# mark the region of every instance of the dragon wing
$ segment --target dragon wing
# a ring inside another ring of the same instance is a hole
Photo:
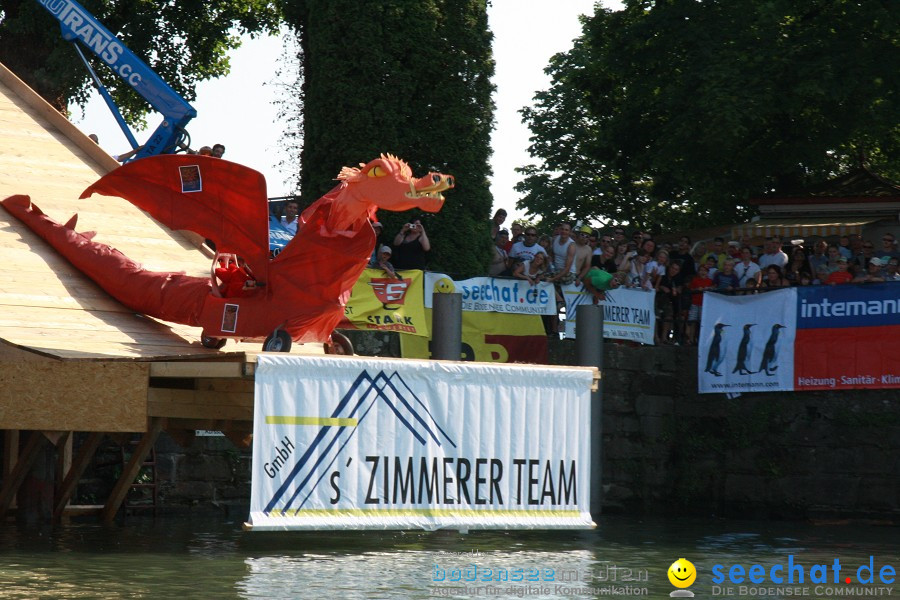
[[[189,230],[215,242],[218,252],[239,254],[247,262],[258,282],[268,282],[268,209],[265,178],[261,173],[239,164],[217,158],[195,155],[162,155],[136,160],[115,169],[87,188],[80,197],[87,198],[96,193],[121,197],[147,212],[172,230]]]
[[[350,291],[369,261],[375,242],[375,234],[365,215],[353,223],[347,224],[348,230],[338,234],[328,231],[326,227],[331,211],[335,208],[335,189],[304,210],[302,225],[297,234],[278,256],[271,261],[270,273],[271,285],[283,293],[295,294],[298,298],[297,307],[306,307],[311,310],[317,310],[324,304],[339,308],[339,319],[343,314],[342,303],[348,297]]]

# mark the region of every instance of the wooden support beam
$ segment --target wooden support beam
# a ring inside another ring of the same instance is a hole
[[[33,431],[29,437],[24,448],[20,452],[19,457],[9,477],[4,479],[3,484],[0,488],[0,521],[5,516],[26,476],[36,461],[46,443],[46,439],[40,431]]]
[[[12,472],[19,455],[19,451],[20,431],[16,429],[11,429],[3,431],[3,453],[2,468],[0,468],[0,481],[4,481],[8,479]],[[14,496],[11,502],[9,508],[16,508],[16,500]]]
[[[142,436],[122,474],[112,490],[101,514],[101,522],[108,524],[112,523],[118,511],[125,499],[141,468],[162,430],[163,420],[159,418],[152,418],[147,432]]]
[[[65,476],[69,471],[71,467],[74,437],[74,432],[65,432],[65,437],[56,444],[57,448],[57,460],[56,467],[54,472],[55,476],[54,486],[57,490],[62,482]]]
[[[64,472],[65,476],[56,493],[56,502],[53,515],[54,521],[58,521],[66,510],[69,501],[74,494],[77,484],[85,470],[90,463],[105,434],[98,432],[91,432],[79,449],[77,454],[71,462],[71,466]]]
[[[11,473],[18,458],[19,450],[19,430],[15,429],[9,429],[4,431],[3,452],[3,457],[2,470],[0,470],[0,478],[5,480]]]
[[[254,377],[256,363],[238,362],[186,361],[170,361],[168,362],[153,362],[150,366],[150,377],[199,378],[239,378]]]
[[[43,435],[55,446],[59,446],[60,442],[64,440],[65,436],[66,436],[70,433],[66,431],[42,431]]]

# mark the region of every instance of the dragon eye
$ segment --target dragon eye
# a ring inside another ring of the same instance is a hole
[[[368,175],[370,177],[383,177],[388,174],[381,166],[376,166],[369,170]]]

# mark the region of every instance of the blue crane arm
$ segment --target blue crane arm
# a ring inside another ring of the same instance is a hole
[[[95,54],[150,104],[157,111],[163,115],[164,120],[136,154],[135,158],[173,152],[187,124],[197,113],[195,109],[167,84],[145,63],[131,51],[90,13],[75,0],[36,0],[60,22],[63,38],[74,43],[79,42]],[[117,108],[109,104],[121,125],[125,126],[127,138],[134,142]]]

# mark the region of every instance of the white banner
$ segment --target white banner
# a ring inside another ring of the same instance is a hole
[[[581,529],[594,527],[589,513],[590,395],[592,368],[542,368],[529,366],[264,354],[257,358],[250,526],[253,530],[320,529],[486,529],[536,528]]]
[[[425,308],[433,308],[433,293],[460,293],[462,297],[462,310],[467,311],[541,315],[556,315],[556,305],[554,288],[552,284],[544,282],[532,286],[527,280],[484,277],[477,277],[461,281],[454,281],[445,274],[425,272]]]
[[[761,294],[733,296],[711,293],[704,294],[698,350],[698,387],[700,393],[732,393],[793,390],[794,364],[793,350],[796,331],[797,288],[791,288]]]
[[[624,288],[606,291],[606,299],[602,304],[604,312],[604,338],[630,340],[650,345],[655,343],[654,332],[656,317],[654,308],[655,294],[644,290]],[[584,292],[583,286],[571,284],[561,286],[566,305],[565,337],[571,339],[576,337],[575,330],[577,307],[586,303],[592,303],[593,297],[590,293]]]

